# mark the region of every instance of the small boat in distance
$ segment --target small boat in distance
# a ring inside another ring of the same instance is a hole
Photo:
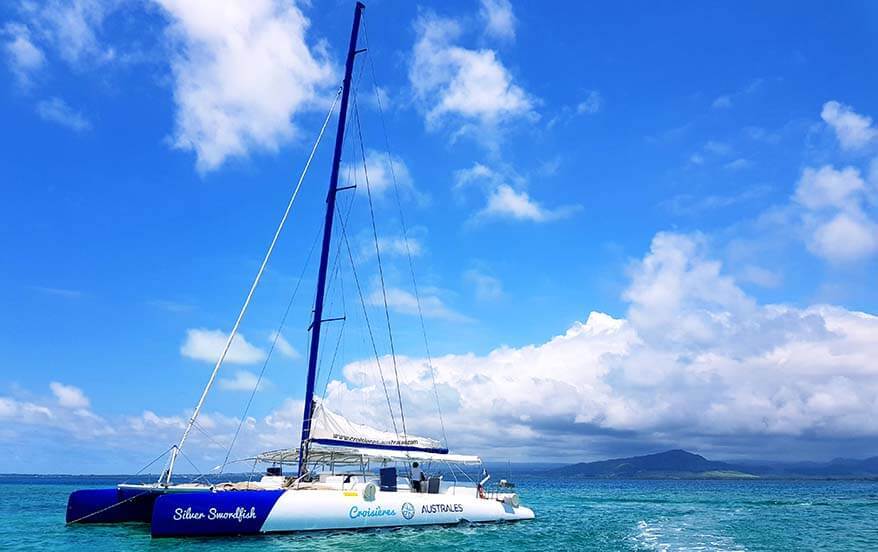
[[[528,520],[535,516],[532,510],[521,505],[516,493],[486,486],[490,478],[477,456],[453,454],[436,439],[408,434],[403,418],[401,430],[386,431],[354,422],[328,408],[329,404],[315,396],[321,326],[334,319],[324,319],[324,304],[337,193],[355,186],[338,187],[339,175],[355,57],[366,49],[358,49],[358,37],[364,5],[357,1],[341,90],[338,123],[327,198],[310,340],[300,444],[297,448],[265,452],[248,460],[270,466],[259,480],[213,484],[195,483],[172,483],[173,466],[199,413],[224,356],[220,357],[179,444],[171,448],[169,461],[158,483],[122,485],[109,489],[75,491],[68,500],[67,523],[151,522],[152,537],[177,537],[271,533],[337,529],[341,530],[427,525]],[[226,352],[272,250],[274,241],[227,342]],[[472,477],[472,469],[477,465],[482,476]],[[399,393],[399,410],[402,414],[402,397]]]

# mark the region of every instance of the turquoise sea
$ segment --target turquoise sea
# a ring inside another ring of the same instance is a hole
[[[0,480],[0,550],[67,550],[88,551],[121,550],[331,550],[384,551],[407,550],[500,550],[529,551],[598,550],[602,551],[691,550],[763,551],[774,550],[878,550],[878,481],[810,481],[578,480],[560,481],[534,476],[516,478],[523,502],[535,510],[538,518],[531,522],[442,528],[387,530],[362,533],[348,532],[193,540],[151,540],[147,525],[64,526],[67,495],[76,488],[104,486],[111,481],[92,478],[4,476]]]

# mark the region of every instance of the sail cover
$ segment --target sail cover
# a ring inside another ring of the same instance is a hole
[[[398,451],[425,452],[440,454],[448,454],[448,449],[441,446],[440,442],[434,439],[416,436],[410,434],[402,435],[377,429],[366,425],[354,423],[340,415],[329,411],[321,402],[317,402],[311,424],[311,441],[322,445]]]

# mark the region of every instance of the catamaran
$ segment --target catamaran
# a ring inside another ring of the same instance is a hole
[[[489,476],[478,456],[452,454],[439,440],[409,434],[405,428],[387,431],[356,423],[333,411],[315,393],[322,324],[334,320],[324,318],[324,304],[337,194],[347,188],[338,186],[355,57],[367,49],[358,49],[358,37],[365,5],[356,3],[343,83],[335,100],[339,103],[338,125],[329,182],[310,339],[302,428],[299,447],[262,453],[248,460],[270,466],[258,480],[217,483],[172,483],[175,466],[235,336],[289,214],[334,108],[333,104],[233,328],[179,442],[169,449],[167,464],[157,482],[144,484],[121,484],[113,488],[80,490],[70,494],[67,510],[67,523],[150,522],[153,537],[172,537],[253,534],[337,529],[341,530],[407,526],[528,520],[535,516],[532,510],[520,504],[519,496],[506,485],[495,488],[488,487]],[[480,465],[482,475],[472,479],[466,469]],[[402,414],[402,398],[399,394],[399,410]]]

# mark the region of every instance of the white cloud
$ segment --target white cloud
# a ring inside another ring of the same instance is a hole
[[[764,79],[758,78],[748,83],[748,84],[732,93],[720,95],[714,99],[711,106],[715,109],[727,109],[731,108],[736,100],[755,92],[764,84]]]
[[[476,298],[481,301],[490,301],[500,299],[503,295],[503,286],[500,280],[477,269],[469,269],[464,274],[464,279],[473,286]]]
[[[264,378],[260,381],[257,375],[245,370],[237,370],[232,378],[222,378],[218,379],[218,386],[222,389],[236,391],[240,391],[251,392],[258,385],[258,391],[261,391],[271,385],[268,379]]]
[[[57,97],[38,102],[36,109],[38,114],[43,120],[61,125],[77,132],[85,131],[91,129],[91,123],[82,113],[73,109],[63,100]]]
[[[601,110],[603,103],[603,99],[601,95],[598,91],[594,90],[590,91],[585,99],[577,105],[577,113],[582,114],[593,114],[597,113]]]
[[[97,37],[98,31],[108,13],[117,6],[118,2],[105,0],[83,0],[61,1],[55,0],[47,2],[37,14],[38,19],[63,58],[71,64],[80,64],[88,57],[89,62],[109,60],[115,55],[112,49],[103,49]]]
[[[509,0],[481,0],[480,15],[485,24],[485,32],[490,36],[501,39],[510,40],[515,39],[515,29],[517,21],[513,12],[512,6]]]
[[[380,197],[387,193],[393,193],[394,176],[401,195],[402,196],[415,194],[413,180],[407,165],[399,156],[393,155],[388,157],[387,153],[371,149],[366,150],[365,168],[361,157],[358,161],[346,164],[340,169],[343,186],[356,185],[358,193],[367,194],[366,177],[368,176],[369,189],[374,197]]]
[[[67,408],[82,409],[88,409],[90,406],[90,401],[81,389],[71,385],[66,385],[59,382],[50,382],[50,389],[55,396],[60,406]]]
[[[831,166],[826,165],[818,169],[807,167],[803,172],[796,189],[794,200],[802,209],[802,219],[807,237],[806,242],[810,250],[817,255],[833,262],[846,262],[860,260],[878,252],[878,224],[868,213],[868,191],[859,171],[851,166],[838,170]]]
[[[77,69],[90,68],[116,59],[116,51],[111,47],[104,47],[98,37],[106,17],[122,4],[122,0],[48,0],[38,3],[23,0],[17,4],[18,14],[24,22],[7,24],[6,31],[16,39],[12,43],[20,78],[27,80],[32,72],[45,65],[44,49],[54,51],[64,62]]]
[[[486,182],[490,185],[495,186],[503,183],[504,178],[499,173],[487,166],[481,163],[475,163],[471,168],[456,170],[454,177],[455,181],[454,188],[459,189],[464,187],[472,183]]]
[[[862,214],[841,212],[826,221],[816,225],[808,244],[810,249],[818,255],[831,261],[842,262],[859,260],[872,255],[878,252],[878,224]]]
[[[644,448],[680,447],[762,457],[800,452],[832,455],[839,442],[872,441],[878,436],[878,362],[878,316],[827,305],[800,307],[761,304],[745,293],[711,254],[706,238],[698,235],[663,233],[656,235],[646,256],[631,265],[627,315],[621,319],[597,312],[544,342],[515,347],[499,346],[485,354],[448,354],[433,358],[437,387],[451,448],[497,458],[582,458],[637,445]],[[112,433],[107,422],[39,401],[0,397],[0,420],[20,437],[46,426],[107,445],[142,450],[146,441],[164,447],[175,440],[190,413],[163,415],[148,411],[129,420],[125,432]],[[332,408],[359,422],[390,427],[374,359],[347,363],[339,379],[329,382],[326,396]],[[430,370],[425,358],[398,357],[407,426],[412,433],[441,436]],[[236,449],[238,458],[262,449],[293,446],[301,419],[302,401],[290,399],[262,418],[248,418]],[[212,439],[195,432],[187,453],[206,462],[210,450],[222,453],[239,419],[210,412],[200,424]]]
[[[0,397],[0,420],[10,420],[31,423],[48,422],[55,419],[55,415],[50,408],[27,401],[22,401],[9,397]]]
[[[727,163],[723,167],[728,170],[734,171],[743,170],[752,167],[752,163],[750,160],[743,158],[739,158]]]
[[[180,349],[182,355],[192,359],[211,363],[215,363],[221,354],[229,335],[221,330],[210,330],[202,328],[188,329],[185,342]],[[251,364],[259,362],[265,359],[266,355],[265,351],[249,343],[242,334],[237,333],[225,358],[225,362],[233,364]]]
[[[436,295],[421,293],[420,298],[421,312],[425,318],[433,318],[459,322],[469,321],[469,318],[451,309]],[[418,315],[418,298],[413,294],[401,288],[388,287],[386,291],[388,307],[397,312],[410,315]],[[384,306],[384,298],[380,289],[374,289],[366,298],[367,303],[374,306]]]
[[[454,448],[509,456],[511,449],[543,457],[548,449],[576,455],[612,440],[665,443],[674,446],[708,448],[712,446],[763,455],[769,446],[784,439],[807,443],[877,435],[878,353],[877,316],[819,304],[803,309],[780,305],[761,305],[745,294],[710,255],[704,237],[664,233],[656,236],[649,253],[631,267],[632,282],[625,296],[629,303],[628,317],[620,320],[598,312],[544,343],[519,347],[498,347],[486,355],[458,354],[433,358],[448,433]],[[383,402],[373,361],[354,362],[343,368],[344,380],[330,384],[328,396],[333,405],[356,419],[387,426],[387,414],[373,408]],[[433,402],[431,377],[424,359],[399,358],[408,426],[411,432],[440,435]],[[494,449],[497,434],[504,434],[504,449]]]
[[[782,276],[778,273],[762,267],[754,265],[745,265],[740,271],[738,275],[738,280],[751,283],[762,287],[773,288],[779,286],[782,282]]]
[[[28,87],[31,83],[33,74],[43,67],[46,62],[44,52],[32,42],[30,29],[25,25],[17,23],[8,23],[4,26],[2,35],[5,39],[4,48],[12,71],[21,87]]]
[[[832,127],[843,149],[848,150],[856,150],[864,148],[878,137],[878,129],[873,127],[871,117],[858,114],[849,106],[840,103],[836,101],[829,101],[824,104],[821,114],[821,118]]]
[[[865,185],[858,170],[853,167],[847,167],[839,171],[828,164],[818,169],[805,168],[799,181],[795,193],[795,200],[809,209],[816,210],[826,208],[846,209],[856,204],[858,196],[864,192]]]
[[[517,191],[507,184],[501,184],[489,194],[486,206],[476,215],[476,219],[493,218],[507,218],[537,222],[546,222],[561,219],[569,216],[579,209],[578,207],[568,206],[551,209],[546,208],[534,200],[524,191]]]
[[[177,116],[174,143],[177,148],[195,151],[199,171],[215,170],[229,157],[245,156],[252,150],[276,150],[280,144],[293,138],[298,128],[295,122],[300,113],[319,103],[321,89],[332,82],[334,75],[322,45],[309,46],[306,35],[310,22],[295,3],[273,0],[240,0],[219,5],[211,0],[157,0],[171,21],[169,35],[175,51],[172,61]]]
[[[378,236],[378,247],[382,256],[399,256],[404,257],[410,255],[413,257],[421,255],[425,249],[420,240],[410,236],[406,239],[403,235],[397,236]],[[370,235],[363,243],[360,249],[360,255],[361,259],[372,259],[375,255],[375,241]]]
[[[496,51],[489,49],[472,50],[455,45],[462,35],[461,24],[456,20],[439,17],[433,14],[425,14],[415,22],[415,31],[418,37],[413,50],[409,78],[416,97],[425,106],[427,127],[434,128],[451,121],[466,124],[474,122],[486,127],[493,127],[502,122],[524,116],[531,116],[534,102],[522,88],[513,82],[512,76],[498,58]]]
[[[301,358],[301,354],[289,343],[283,335],[276,331],[274,331],[269,336],[269,341],[274,342],[275,343],[275,347],[280,353],[288,358],[295,359]]]
[[[496,219],[507,219],[536,222],[547,222],[568,217],[582,208],[578,205],[567,205],[554,208],[546,208],[528,194],[523,188],[527,181],[510,170],[499,171],[480,163],[476,163],[472,167],[456,171],[454,189],[461,190],[475,184],[482,190],[486,197],[486,205],[473,216],[473,221]],[[518,188],[511,186],[507,181],[513,181],[518,184]]]

